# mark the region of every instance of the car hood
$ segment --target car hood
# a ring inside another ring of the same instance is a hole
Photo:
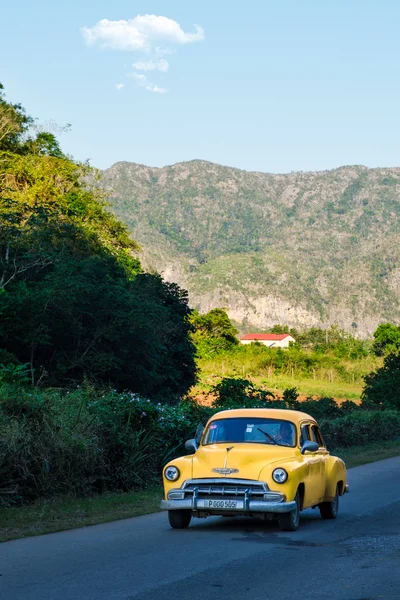
[[[233,477],[243,479],[251,479],[258,480],[262,469],[270,464],[282,463],[295,457],[295,448],[292,448],[262,444],[245,444],[225,443],[223,444],[213,444],[205,446],[201,446],[196,452],[193,458],[193,478],[202,478]],[[221,473],[212,469],[234,469],[237,471]]]

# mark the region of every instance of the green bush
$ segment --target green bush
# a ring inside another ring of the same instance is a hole
[[[267,407],[265,403],[274,398],[273,393],[268,391],[256,388],[249,380],[237,378],[224,378],[211,390],[216,398],[213,404],[213,408],[221,410],[246,407],[246,408]]]
[[[211,373],[220,372],[221,361],[225,363],[227,375],[234,376],[240,373],[244,373],[254,376],[262,376],[281,375],[299,379],[308,378],[353,383],[362,381],[363,376],[379,365],[379,359],[366,353],[353,357],[343,355],[337,356],[333,350],[304,349],[297,345],[292,346],[287,349],[269,348],[257,343],[246,345],[233,346],[229,349],[224,350],[222,344],[218,353],[208,352],[208,345],[196,343],[200,368]]]
[[[283,400],[275,399],[270,392],[258,389],[248,380],[225,378],[215,388],[216,399],[213,407],[203,407],[187,397],[174,406],[153,402],[134,393],[120,393],[110,390],[100,391],[86,384],[69,391],[31,389],[15,384],[0,384],[0,505],[22,504],[40,498],[49,498],[62,495],[86,496],[107,491],[123,491],[146,487],[159,482],[163,466],[170,460],[185,453],[184,441],[195,436],[199,423],[204,424],[217,410],[246,407],[281,408],[296,408],[317,417],[330,448],[367,444],[374,441],[400,439],[400,411],[363,410],[352,402],[348,402],[339,407],[332,398],[311,399],[298,403],[296,388],[286,389]]]
[[[313,417],[318,421],[324,418],[333,418],[341,416],[341,409],[334,399],[330,397],[321,397],[318,399],[308,398],[302,402],[298,404],[297,410],[301,410],[301,411],[311,415]]]
[[[162,468],[167,461],[184,452],[184,441],[194,436],[199,422],[205,423],[212,413],[212,409],[198,406],[195,402],[183,400],[176,406],[157,404],[136,394],[111,391],[100,392],[88,386],[78,387],[73,391],[42,391],[14,385],[0,385],[0,505],[28,502],[39,497],[49,497],[67,494],[82,496],[109,490],[128,490],[145,487],[159,481]]]
[[[25,385],[30,383],[31,378],[29,373],[30,369],[29,364],[19,364],[12,362],[7,363],[9,364],[0,364],[0,383]],[[2,354],[8,354],[5,352],[0,352],[0,359]]]
[[[335,419],[323,419],[320,424],[329,449],[330,448],[357,446],[367,445],[370,443],[388,440],[400,440],[400,411],[373,411],[373,412],[361,410]]]
[[[400,354],[389,354],[385,357],[383,366],[365,377],[365,385],[362,396],[363,400],[366,404],[372,404],[384,408],[400,409]]]
[[[99,450],[96,432],[92,424],[73,421],[68,414],[59,414],[57,403],[57,395],[44,392],[27,392],[16,386],[0,386],[0,499],[2,503],[21,502],[41,497],[70,493],[84,496],[93,490],[93,482],[105,466],[105,457]]]

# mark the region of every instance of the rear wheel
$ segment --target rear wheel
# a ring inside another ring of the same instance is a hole
[[[176,529],[184,529],[188,527],[190,523],[191,519],[191,510],[169,510],[168,513],[168,518],[171,528]]]
[[[337,487],[336,494],[333,500],[329,502],[324,502],[319,505],[320,512],[322,519],[336,519],[339,509],[339,491]]]
[[[279,526],[282,531],[296,531],[299,525],[300,515],[300,499],[299,492],[297,492],[295,497],[296,507],[293,511],[279,515]]]

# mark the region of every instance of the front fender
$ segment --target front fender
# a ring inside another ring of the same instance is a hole
[[[176,488],[180,488],[185,480],[192,479],[193,473],[193,461],[194,455],[187,455],[189,456],[184,456],[171,461],[164,466],[163,473],[164,499],[167,500],[167,495],[170,490]],[[166,479],[164,475],[165,468],[172,465],[178,468],[180,472],[180,477],[175,481],[171,482]]]
[[[285,494],[287,501],[293,501],[300,484],[305,482],[308,476],[309,466],[299,456],[290,460],[284,461],[277,461],[264,467],[260,472],[259,479],[267,484],[270,490]],[[277,468],[282,468],[286,470],[288,474],[288,480],[283,484],[279,484],[274,481],[272,477],[272,472]]]

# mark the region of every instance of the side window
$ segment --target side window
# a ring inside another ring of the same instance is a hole
[[[324,447],[325,445],[321,434],[318,427],[316,425],[312,425],[311,430],[312,437],[312,441],[314,441],[318,443],[319,447]]]
[[[310,432],[309,429],[309,425],[306,424],[301,427],[300,444],[302,446],[306,440],[311,440]]]

